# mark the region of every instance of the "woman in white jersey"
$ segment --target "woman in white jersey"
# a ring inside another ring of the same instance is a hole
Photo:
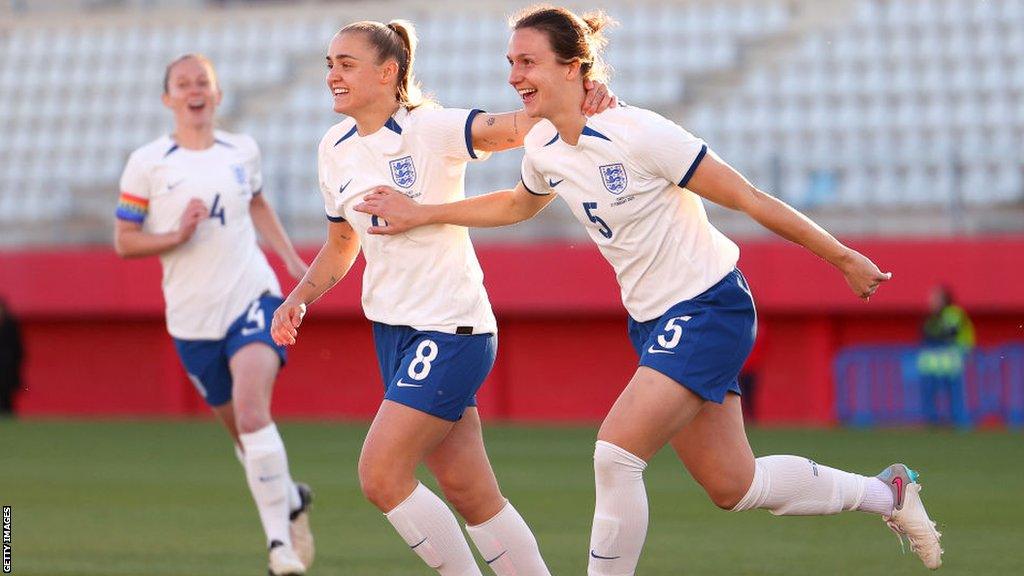
[[[387,189],[370,194],[357,209],[387,220],[388,226],[373,226],[370,233],[401,234],[421,225],[502,226],[533,217],[558,194],[564,198],[616,272],[629,318],[630,337],[640,357],[639,367],[601,425],[595,450],[596,506],[589,553],[589,575],[633,575],[645,537],[648,517],[643,471],[650,458],[667,443],[718,507],[730,510],[767,509],[778,515],[821,515],[856,509],[881,515],[892,529],[909,537],[913,549],[929,569],[941,565],[939,536],[922,505],[915,473],[899,463],[873,478],[833,469],[794,455],[754,458],[743,428],[737,375],[754,342],[755,310],[747,285],[737,268],[738,248],[708,222],[701,198],[744,212],[774,232],[805,247],[837,267],[857,297],[869,298],[890,275],[882,273],[869,259],[842,244],[797,211],[752,186],[694,136],[653,112],[621,105],[588,119],[578,112],[584,80],[601,76],[602,13],[582,18],[563,8],[530,9],[517,18],[509,45],[510,83],[521,95],[528,116],[545,118],[528,134],[521,182],[516,188],[441,206],[420,206]]]
[[[138,149],[130,156],[121,180],[121,194],[116,213],[115,251],[127,258],[159,255],[162,266],[167,327],[190,379],[235,440],[269,545],[271,574],[303,574],[313,559],[313,542],[306,512],[312,497],[308,487],[291,480],[284,444],[271,417],[270,404],[274,380],[285,359],[284,349],[274,343],[269,333],[271,314],[281,301],[279,283],[257,243],[256,231],[284,261],[292,277],[301,278],[307,267],[294,250],[272,208],[261,193],[262,179],[258,147],[251,137],[214,130],[214,115],[222,97],[212,64],[203,55],[189,54],[170,62],[165,72],[163,102],[175,115],[175,131]]]
[[[328,130],[319,147],[319,178],[328,221],[328,239],[304,278],[274,315],[273,336],[278,343],[294,344],[305,308],[345,276],[361,247],[366,260],[361,301],[366,315],[372,321],[378,359],[386,388],[385,397],[370,428],[360,456],[358,471],[363,493],[379,509],[418,556],[442,575],[463,576],[481,574],[454,516],[439,497],[415,479],[416,466],[424,462],[437,479],[447,499],[467,522],[467,530],[488,565],[500,576],[543,576],[548,574],[534,536],[515,508],[502,496],[485,451],[474,395],[494,364],[497,326],[482,281],[482,274],[465,227],[433,226],[390,238],[362,234],[376,219],[352,210],[365,194],[383,184],[393,185],[417,202],[440,203],[463,199],[465,166],[484,152],[519,147],[527,130],[535,124],[520,112],[492,115],[476,110],[444,109],[423,102],[412,71],[416,39],[411,23],[396,20],[386,25],[378,22],[359,22],[343,27],[328,47],[326,83],[334,98],[334,110],[349,117]],[[587,105],[602,107],[602,85],[593,91]]]

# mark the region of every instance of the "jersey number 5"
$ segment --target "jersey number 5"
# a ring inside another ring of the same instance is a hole
[[[658,335],[657,342],[662,348],[669,349],[675,348],[679,343],[681,339],[683,330],[681,326],[676,321],[687,322],[691,319],[691,315],[672,318],[666,323],[665,328],[666,334],[672,333],[667,339],[665,335]]]
[[[595,202],[584,202],[583,206],[587,216],[591,222],[599,225],[599,233],[607,239],[611,238],[613,234],[611,229],[604,220],[592,212],[592,210],[596,210],[599,205]]]

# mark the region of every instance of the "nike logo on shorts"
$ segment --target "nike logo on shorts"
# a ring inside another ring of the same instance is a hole
[[[250,336],[258,333],[262,330],[259,328],[247,328],[243,327],[240,334],[244,337]]]
[[[647,352],[653,354],[674,354],[674,352],[672,351],[655,349],[653,345],[648,348]]]
[[[404,382],[401,378],[398,382],[397,380],[396,386],[401,387],[421,387],[424,385],[420,384],[415,384]]]

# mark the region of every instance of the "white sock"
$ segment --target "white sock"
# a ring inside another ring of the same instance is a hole
[[[506,502],[505,506],[492,518],[476,526],[466,526],[467,532],[485,560],[497,576],[551,576],[541,556],[537,541],[525,521],[510,502]]]
[[[643,477],[646,462],[626,450],[607,442],[597,440],[594,455],[596,493],[596,504],[591,538],[588,576],[631,576],[635,571],[645,539],[648,525],[648,503]]]
[[[299,509],[302,505],[301,497],[299,493],[297,485],[293,482],[289,491],[288,497],[289,499],[289,512],[294,511]],[[233,444],[235,454],[237,459],[242,466],[245,467],[245,453],[237,444]]]
[[[385,515],[403,539],[424,562],[443,576],[482,576],[466,540],[454,515],[439,497],[422,484],[418,484],[412,494]]]
[[[284,445],[276,427],[273,423],[255,432],[240,435],[240,440],[244,447],[246,476],[264,528],[268,543],[277,540],[288,546],[292,546],[289,531],[289,491],[294,487],[289,473],[287,458]]]
[[[773,515],[828,515],[860,508],[866,493],[868,482],[875,479],[824,466],[806,458],[795,456],[776,456],[757,457],[754,479],[746,495],[732,510],[768,509]]]
[[[877,478],[867,478],[864,497],[856,510],[888,516],[892,514],[894,506],[894,501],[892,491],[886,484]]]

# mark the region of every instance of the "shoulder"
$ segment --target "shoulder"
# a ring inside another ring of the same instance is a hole
[[[550,121],[543,119],[532,127],[524,139],[524,149],[528,152],[536,151],[546,146],[554,141],[558,135],[557,129]]]
[[[428,129],[441,127],[450,124],[462,127],[469,116],[481,112],[480,110],[457,108],[447,108],[431,103],[427,103],[405,113],[396,114],[400,124],[411,126],[421,126]]]
[[[628,105],[620,105],[592,117],[587,123],[608,136],[618,136],[620,141],[630,141],[635,139],[646,140],[647,133],[660,131],[673,128],[679,129],[678,125],[653,111]]]
[[[356,126],[354,119],[350,118],[347,118],[335,124],[329,128],[321,139],[319,149],[321,153],[334,147],[339,145],[354,134],[355,134]]]
[[[216,130],[214,133],[216,141],[223,143],[246,154],[259,154],[259,148],[257,143],[254,138],[247,134],[229,132],[220,130]]]
[[[144,170],[166,157],[176,146],[173,140],[166,134],[143,145],[131,152],[128,157],[126,165],[140,170]]]

